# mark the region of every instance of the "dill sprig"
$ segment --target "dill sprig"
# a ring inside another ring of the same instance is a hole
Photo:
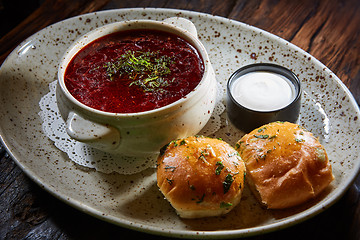
[[[172,58],[168,56],[162,55],[158,51],[154,52],[128,51],[123,54],[117,60],[113,62],[109,62],[105,63],[103,67],[105,68],[108,76],[112,81],[115,76],[124,77],[122,76],[127,75],[131,82],[128,86],[136,85],[142,88],[146,91],[151,91],[168,86],[170,84],[168,80],[163,78],[172,72],[169,67],[173,62]]]

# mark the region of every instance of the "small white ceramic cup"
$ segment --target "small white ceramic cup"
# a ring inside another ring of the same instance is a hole
[[[208,121],[214,109],[216,98],[216,79],[207,53],[204,47],[197,37],[197,32],[193,23],[185,18],[168,18],[163,21],[145,20],[134,20],[114,23],[103,26],[92,31],[81,37],[70,46],[62,58],[58,71],[57,103],[61,114],[66,123],[66,130],[70,137],[76,140],[90,145],[95,148],[107,152],[129,156],[145,156],[158,153],[162,146],[175,139],[181,138],[198,133]],[[89,43],[103,36],[116,32],[132,29],[151,29],[165,31],[178,35],[186,40],[197,49],[203,60],[205,66],[203,78],[195,89],[184,97],[173,103],[157,109],[138,113],[111,113],[94,109],[83,104],[74,98],[65,86],[64,75],[68,64],[76,53]]]

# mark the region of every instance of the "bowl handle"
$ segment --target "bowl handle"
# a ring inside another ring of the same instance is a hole
[[[195,25],[190,20],[180,17],[173,17],[165,19],[163,21],[170,24],[174,25],[191,33],[191,34],[197,38],[197,31]]]
[[[70,112],[67,119],[66,124],[66,130],[69,136],[74,139],[81,142],[88,144],[98,149],[106,151],[110,151],[115,149],[119,146],[121,138],[119,130],[111,126],[98,123],[88,120],[84,118],[78,114],[74,112]]]

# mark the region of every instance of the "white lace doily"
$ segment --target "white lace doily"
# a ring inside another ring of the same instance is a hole
[[[153,156],[145,158],[131,157],[109,154],[93,148],[83,143],[71,139],[66,132],[65,127],[65,123],[60,114],[58,108],[56,101],[56,91],[57,81],[53,81],[49,85],[50,92],[41,98],[39,103],[41,111],[38,113],[42,120],[42,128],[46,135],[53,141],[55,146],[69,156],[70,160],[83,167],[95,169],[98,171],[105,173],[109,173],[116,172],[122,174],[135,174],[148,168],[156,166],[156,160],[157,156]],[[221,124],[220,115],[226,109],[222,102],[222,97],[224,90],[220,84],[218,84],[218,92],[216,104],[214,111],[209,121],[199,134],[207,136],[212,134],[219,130]]]

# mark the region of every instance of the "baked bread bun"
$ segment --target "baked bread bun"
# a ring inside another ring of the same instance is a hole
[[[226,214],[240,202],[241,196],[244,186],[245,166],[236,150],[224,141],[201,136],[193,136],[186,138],[173,141],[162,149],[158,158],[157,173],[157,183],[160,190],[175,209],[178,215],[183,218],[195,218],[215,216]]]
[[[296,124],[285,122],[275,122],[263,126],[256,129],[241,138],[238,142],[235,147],[244,161],[247,169],[247,182],[253,192],[262,203],[271,209],[279,209],[292,207],[302,203],[316,196],[329,185],[334,178],[327,154],[324,148],[313,134]]]

